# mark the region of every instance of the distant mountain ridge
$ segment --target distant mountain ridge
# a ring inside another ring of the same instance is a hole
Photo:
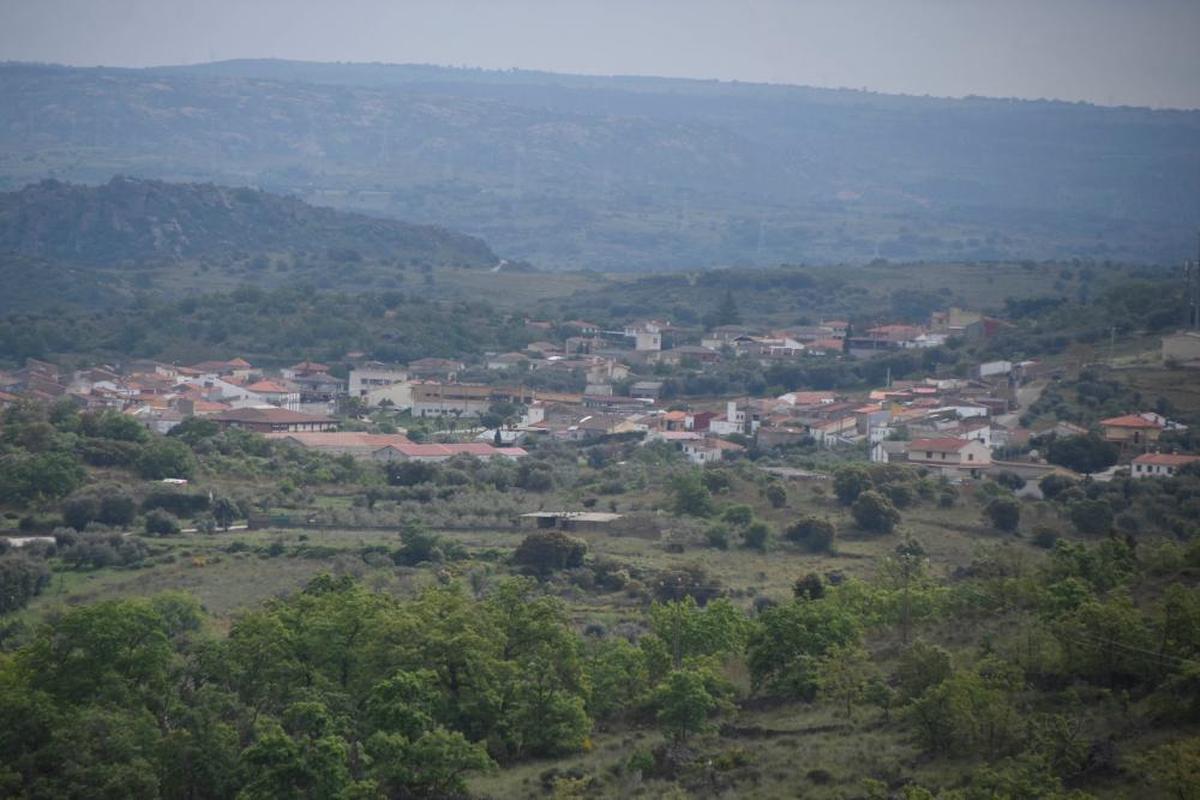
[[[252,60],[138,70],[0,64],[0,186],[12,188],[49,176],[98,184],[118,172],[168,180],[249,184],[326,205],[421,223],[435,223],[481,237],[506,255],[552,268],[647,269],[748,264],[865,262],[880,257],[896,260],[1088,259],[1170,263],[1190,253],[1200,206],[1200,113],[1037,101],[924,98],[798,87],[634,77],[615,78],[439,68],[415,65],[335,64]]]
[[[404,264],[465,267],[491,267],[498,259],[480,239],[430,226],[416,225],[309,205],[299,200],[252,189],[117,177],[95,187],[48,180],[0,195],[0,251],[67,263],[101,266],[171,262],[203,258],[227,258],[238,254],[314,252],[351,260],[364,257],[392,260]]]

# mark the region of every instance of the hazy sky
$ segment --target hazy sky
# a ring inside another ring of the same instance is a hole
[[[510,67],[601,74],[634,74],[766,81],[920,94],[1045,97],[1110,103],[1200,108],[1200,0],[703,0],[155,0],[0,0],[0,60],[33,60],[85,65],[142,66],[252,57]]]

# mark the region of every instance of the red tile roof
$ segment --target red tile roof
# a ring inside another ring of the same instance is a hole
[[[1099,424],[1105,427],[1132,428],[1159,429],[1164,427],[1160,424],[1152,421],[1138,415],[1127,415],[1103,420]]]
[[[1200,455],[1174,454],[1168,454],[1154,453],[1152,454],[1143,454],[1133,459],[1133,463],[1140,464],[1155,465],[1173,467],[1180,467],[1191,463],[1200,462]]]
[[[269,380],[261,380],[244,387],[246,390],[262,394],[287,394],[293,391],[276,382]]]

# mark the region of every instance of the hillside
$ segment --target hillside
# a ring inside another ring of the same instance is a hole
[[[219,259],[247,253],[319,253],[347,262],[375,257],[409,265],[482,267],[495,265],[497,258],[481,240],[433,227],[415,225],[311,206],[295,199],[244,188],[228,188],[205,184],[176,184],[117,177],[95,188],[49,180],[0,196],[0,252],[96,266],[166,263],[200,258]]]
[[[612,78],[384,65],[242,61],[152,70],[81,69],[13,64],[0,67],[0,185],[12,188],[47,177],[98,183],[119,172],[152,178],[254,185],[327,205],[453,228],[482,237],[506,255],[550,268],[643,269],[749,264],[866,262],[876,258],[953,261],[1086,258],[1140,262],[1173,262],[1188,252],[1200,208],[1200,113],[974,98],[959,100],[890,96],[855,91],[646,78]]]

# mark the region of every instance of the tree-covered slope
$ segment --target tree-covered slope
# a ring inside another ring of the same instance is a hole
[[[496,257],[482,240],[430,226],[422,226],[311,206],[299,200],[245,188],[228,188],[207,184],[178,184],[127,178],[115,178],[97,187],[47,180],[0,196],[0,252],[86,265],[152,264],[203,258],[227,258],[240,253],[322,253],[353,261],[364,257],[394,260],[399,263],[441,266],[485,267],[495,265]]]

